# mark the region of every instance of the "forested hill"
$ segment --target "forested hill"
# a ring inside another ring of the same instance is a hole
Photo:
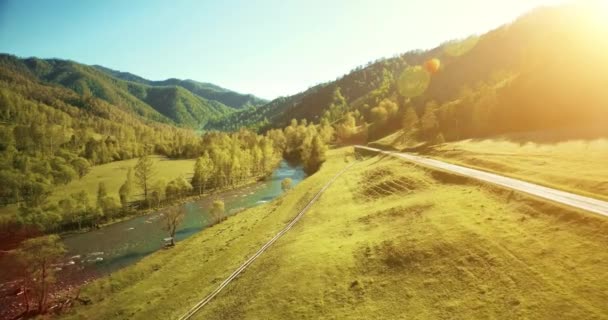
[[[243,94],[209,83],[204,83],[191,80],[182,80],[173,78],[160,81],[156,81],[148,80],[128,72],[123,72],[114,70],[101,66],[94,66],[94,67],[116,78],[155,87],[179,86],[202,98],[219,102],[229,107],[236,109],[241,109],[260,106],[268,103],[268,101],[257,97],[251,94]]]
[[[84,97],[94,97],[102,100],[126,112],[157,122],[172,124],[177,126],[198,129],[203,127],[209,120],[219,118],[240,108],[259,104],[264,101],[248,95],[243,95],[209,84],[204,84],[188,80],[183,81],[174,79],[158,82],[149,81],[137,76],[125,73],[116,72],[106,68],[88,66],[71,61],[55,59],[41,59],[33,58],[21,59],[10,55],[2,54],[0,58],[0,65],[2,76],[6,81],[13,82],[18,78],[26,78],[30,81],[45,85],[59,86],[72,91]]]
[[[207,127],[231,129],[242,125],[256,128],[283,127],[293,118],[318,122],[324,117],[331,123],[352,122],[348,125],[369,130],[365,134],[372,140],[403,128],[407,110],[414,109],[413,120],[405,120],[416,127],[411,131],[419,131],[421,125],[427,125],[427,135],[440,135],[447,140],[509,132],[548,129],[558,127],[584,125],[608,120],[608,96],[604,87],[608,80],[608,64],[603,56],[608,48],[607,25],[600,11],[587,4],[572,4],[558,7],[541,8],[523,16],[514,22],[482,35],[445,43],[433,50],[409,52],[392,58],[382,59],[356,69],[334,81],[316,86],[296,95],[277,99],[255,110],[245,110],[211,122]],[[406,69],[423,65],[426,60],[438,58],[442,65],[430,78],[422,93],[409,97],[399,93],[398,86]],[[344,117],[348,111],[352,117]]]

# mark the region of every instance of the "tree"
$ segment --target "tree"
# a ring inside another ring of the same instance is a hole
[[[60,261],[66,251],[58,235],[50,235],[25,240],[16,252],[16,259],[22,264],[24,273],[24,296],[26,308],[26,314],[29,310],[29,304],[28,287],[34,294],[34,298],[37,304],[37,312],[41,314],[45,313],[47,309],[48,301],[49,286],[55,282],[54,271],[51,265]]]
[[[325,160],[325,155],[327,148],[325,144],[317,134],[312,140],[311,150],[309,155],[307,159],[305,159],[304,164],[304,168],[307,173],[311,174],[317,171]]]
[[[386,123],[388,119],[388,112],[385,108],[381,106],[378,106],[371,109],[371,117],[373,122],[377,124],[382,125]]]
[[[205,190],[206,185],[213,172],[213,163],[209,157],[208,153],[206,153],[197,159],[194,168],[194,174],[191,182],[192,186],[198,190],[199,196],[203,194]]]
[[[292,179],[290,178],[284,178],[281,183],[281,187],[284,193],[285,192],[286,192],[292,188]]]
[[[161,206],[161,202],[165,199],[166,195],[166,184],[164,180],[159,180],[155,182],[151,196],[153,204],[158,208]]]
[[[393,117],[397,114],[398,110],[399,109],[397,104],[394,102],[388,99],[384,99],[379,103],[379,107],[381,107],[386,110],[389,118]]]
[[[154,168],[154,163],[151,157],[147,155],[140,157],[135,167],[135,175],[136,181],[144,193],[144,198],[146,203],[148,203],[148,192],[150,187],[151,181],[155,173]]]
[[[178,177],[168,183],[165,189],[165,193],[167,198],[173,200],[188,195],[193,189],[192,185],[183,177]]]
[[[430,101],[425,108],[425,112],[420,122],[421,128],[421,132],[424,139],[430,140],[434,138],[438,132],[439,128],[439,124],[437,118],[435,114],[436,110],[436,104]]]
[[[225,206],[223,201],[221,200],[216,200],[212,203],[212,207],[210,213],[213,220],[212,223],[217,223],[221,221],[224,215],[225,210]]]
[[[111,196],[106,196],[101,199],[101,201],[99,204],[99,209],[103,215],[106,219],[110,219],[114,217],[118,212],[120,208],[119,204],[115,198]]]
[[[126,179],[122,186],[120,187],[119,192],[120,199],[123,210],[126,210],[131,199],[133,192],[133,172],[131,168],[129,168]]]
[[[355,117],[352,112],[348,112],[341,123],[337,125],[336,132],[337,138],[341,143],[345,143],[349,141],[354,134],[356,126],[356,121]]]
[[[74,168],[78,174],[79,178],[81,178],[85,176],[90,170],[90,165],[89,163],[86,159],[79,157],[73,160],[72,160],[71,164]]]
[[[79,192],[71,195],[71,196],[74,201],[74,211],[73,216],[74,222],[76,222],[78,226],[78,230],[82,228],[82,222],[88,218],[91,210],[90,209],[88,194],[83,190]]]
[[[185,216],[185,209],[182,207],[173,207],[163,213],[162,217],[163,227],[164,230],[167,231],[171,239],[170,245],[173,246],[176,244],[174,239],[177,229],[183,220]]]
[[[405,111],[404,116],[403,114],[402,122],[401,124],[403,129],[407,132],[411,132],[417,130],[419,123],[419,119],[415,111],[412,107],[408,107]]]
[[[102,208],[103,201],[106,196],[107,198],[107,190],[106,186],[104,182],[100,182],[98,185],[97,198],[97,206],[100,208]]]

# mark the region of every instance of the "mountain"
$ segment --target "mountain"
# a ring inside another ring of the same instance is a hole
[[[259,105],[265,101],[251,95],[244,95],[210,84],[201,83],[190,80],[183,80],[171,79],[157,82],[144,79],[138,76],[127,73],[122,73],[98,66],[90,66],[67,60],[30,58],[22,59],[10,55],[0,54],[0,67],[6,70],[13,70],[12,77],[17,74],[29,76],[34,81],[63,87],[85,97],[93,97],[98,98],[126,112],[135,114],[149,120],[185,127],[197,129],[201,128],[210,120],[219,118],[238,109]],[[230,106],[226,105],[222,101],[227,102]]]
[[[483,135],[581,125],[591,122],[606,121],[608,97],[602,88],[608,81],[608,64],[602,55],[608,49],[607,26],[599,10],[583,4],[571,4],[557,7],[543,7],[523,16],[513,22],[482,35],[445,43],[431,50],[409,52],[392,58],[382,59],[357,68],[336,80],[318,85],[296,95],[280,98],[254,110],[240,111],[212,121],[206,126],[217,129],[233,129],[239,126],[246,126],[263,130],[288,125],[293,118],[319,122],[324,115],[331,121],[339,121],[348,112],[357,112],[357,126],[366,124],[370,139],[378,138],[400,129],[402,117],[407,109],[412,107],[420,119],[431,109],[440,133],[451,140]],[[430,75],[430,83],[420,95],[408,99],[400,94],[398,89],[400,78],[406,69],[422,65],[430,58],[440,59],[441,67],[437,73]],[[379,105],[388,101],[397,104],[397,112],[380,123],[376,120],[387,111]]]
[[[244,109],[250,107],[256,107],[266,104],[268,101],[249,94],[243,94],[232,91],[210,83],[204,83],[191,80],[182,80],[173,78],[160,81],[156,81],[148,80],[133,74],[114,70],[101,66],[96,65],[94,67],[116,78],[128,81],[156,87],[179,86],[204,99],[216,101],[235,109]]]

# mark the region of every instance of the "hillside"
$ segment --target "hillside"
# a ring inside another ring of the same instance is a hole
[[[564,128],[608,121],[608,96],[602,88],[608,81],[608,64],[602,55],[608,47],[608,27],[600,10],[584,5],[572,4],[559,7],[540,8],[523,16],[514,22],[482,35],[445,43],[430,51],[412,51],[396,57],[383,59],[355,69],[337,80],[319,85],[297,95],[281,98],[259,108],[235,113],[209,124],[215,128],[232,128],[238,125],[264,129],[285,126],[293,118],[319,122],[324,116],[331,122],[342,120],[347,112],[355,111],[356,126],[365,126],[370,142],[402,128],[406,111],[412,107],[417,116],[410,125],[417,139],[429,142],[441,133],[443,140],[453,140],[513,132]],[[409,97],[398,92],[399,85],[409,80],[402,78],[405,69],[421,65],[430,58],[437,58],[442,63],[439,71],[431,75],[421,94]],[[396,111],[386,110],[382,102],[395,103]]]
[[[94,97],[102,100],[127,112],[135,114],[149,120],[197,129],[202,127],[211,119],[218,118],[236,110],[217,100],[204,98],[181,86],[181,82],[167,81],[163,83],[151,85],[143,83],[123,80],[103,71],[98,67],[93,67],[66,60],[29,58],[23,59],[3,54],[0,58],[0,67],[2,67],[4,76],[10,81],[15,77],[26,77],[41,84],[61,86],[85,97]],[[232,92],[224,89],[223,94],[228,95]],[[138,79],[137,75],[133,77],[134,81]]]
[[[148,80],[133,74],[126,72],[122,72],[114,70],[101,66],[94,66],[94,67],[116,78],[145,85],[158,87],[175,86],[179,86],[204,99],[218,102],[235,109],[244,109],[250,107],[258,107],[269,102],[250,94],[243,94],[209,83],[204,83],[191,80],[182,80],[173,78],[160,81],[156,81]]]
[[[152,153],[174,158],[190,158],[199,156],[201,137],[192,130],[177,127],[175,119],[180,122],[182,127],[198,127],[214,114],[202,112],[201,100],[184,89],[168,87],[136,87],[125,81],[114,79],[89,67],[61,60],[20,59],[7,55],[0,55],[0,181],[0,232],[3,238],[11,235],[4,231],[23,225],[43,225],[52,230],[60,224],[61,216],[56,214],[56,204],[47,201],[53,189],[84,177],[93,166],[121,160],[126,160]],[[129,92],[141,88],[147,99],[158,108],[161,113]],[[220,106],[223,111],[229,107]],[[19,214],[13,214],[19,208]]]
[[[604,318],[608,312],[605,305],[606,267],[602,262],[606,257],[605,218],[586,215],[464,179],[410,165],[396,159],[373,157],[357,163],[335,181],[297,224],[193,318],[198,319],[222,319],[351,318],[366,319],[379,317],[425,319],[524,318],[544,319],[561,318]],[[117,316],[138,319],[156,319],[177,318],[212,290],[238,266],[279,230],[298,212],[327,180],[353,161],[351,149],[332,150],[322,169],[276,201],[257,208],[247,210],[179,244],[176,248],[155,254],[130,267],[87,285],[80,294],[92,300],[92,304],[77,308],[68,318],[110,317]],[[569,279],[578,278],[576,286]]]

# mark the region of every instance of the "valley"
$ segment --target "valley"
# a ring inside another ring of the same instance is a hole
[[[459,2],[436,0],[420,3],[398,1],[310,3],[185,2],[136,4],[116,1],[71,5],[58,0],[34,6],[10,1],[0,3],[0,319],[599,319],[608,319],[608,90],[608,61],[608,7],[599,1],[555,2],[551,0]]]

